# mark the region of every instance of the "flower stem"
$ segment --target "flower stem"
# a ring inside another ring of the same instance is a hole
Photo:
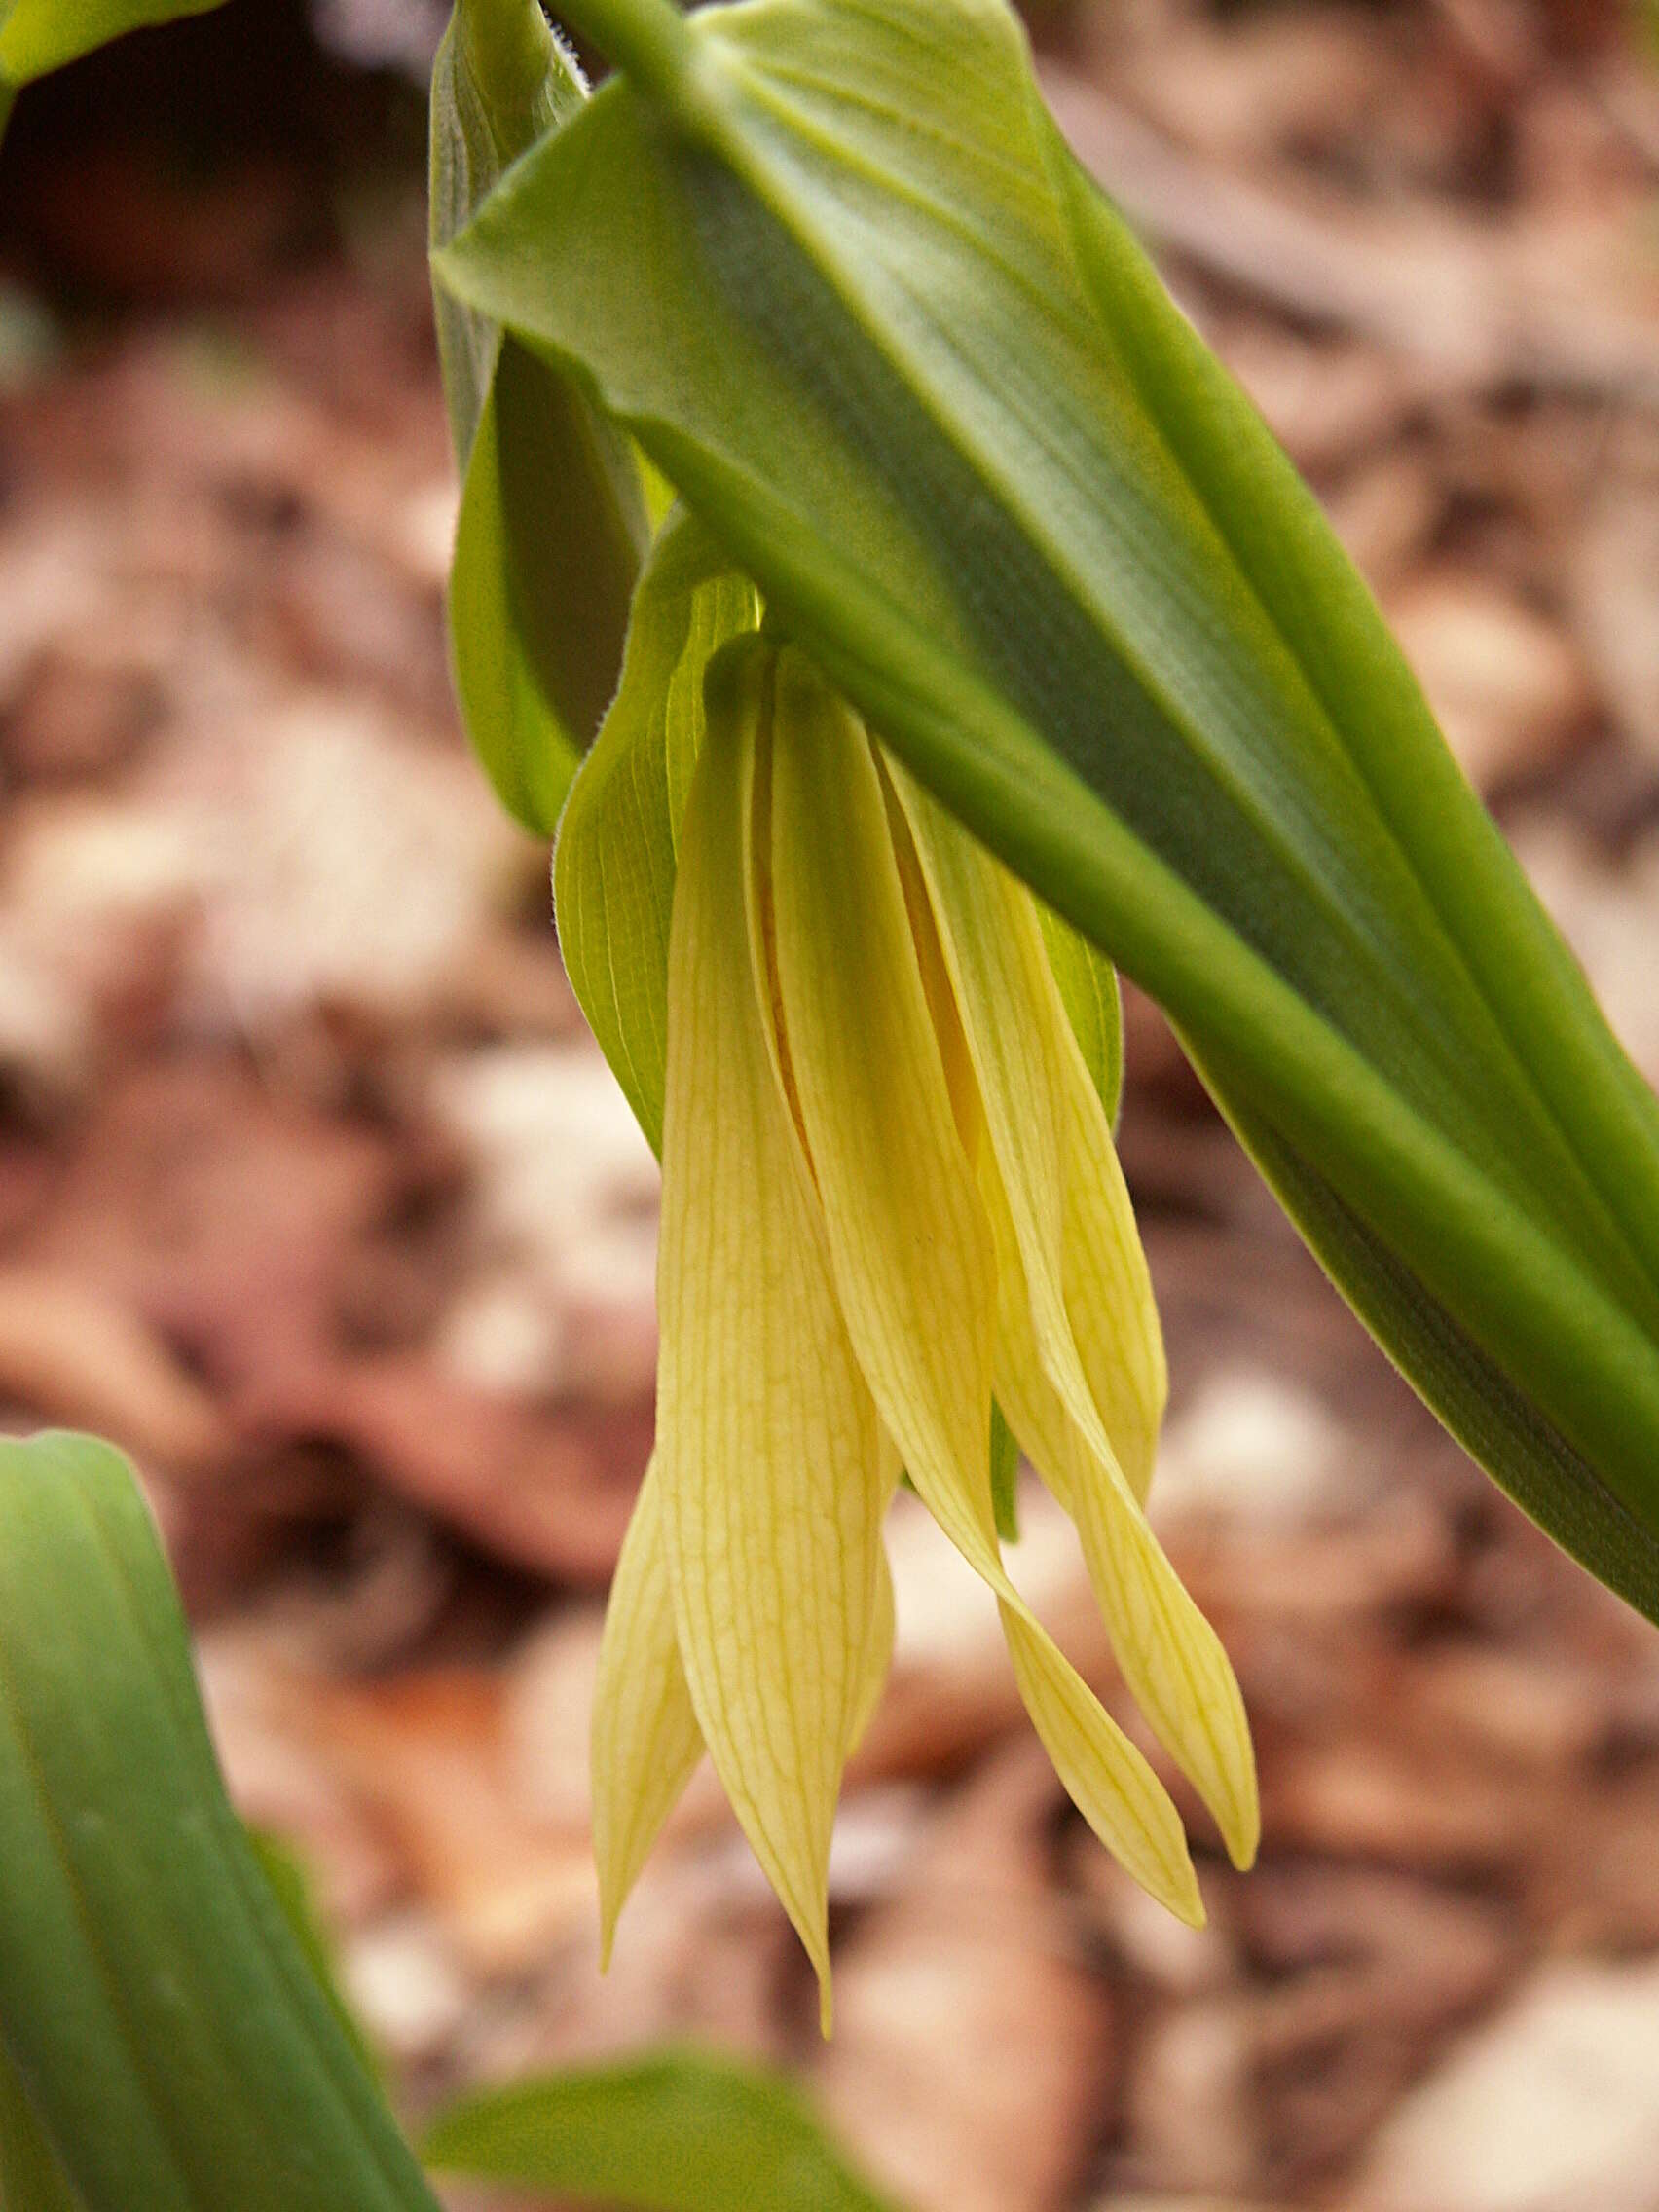
[[[555,0],[558,14],[637,86],[677,113],[696,104],[686,93],[695,75],[696,50],[684,18],[672,0]]]

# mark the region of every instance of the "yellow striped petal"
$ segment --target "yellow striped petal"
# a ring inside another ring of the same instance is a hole
[[[1219,1639],[1176,1575],[1116,1463],[1097,1419],[1086,1430],[1050,1381],[1035,1338],[1020,1255],[995,1163],[987,1150],[982,1162],[982,1187],[999,1235],[999,1324],[995,1382],[1006,1416],[1024,1451],[1077,1526],[1091,1583],[1125,1681],[1161,1743],[1209,1806],[1235,1865],[1251,1864],[1260,1838],[1259,1801],[1248,1721],[1234,1672]]]
[[[657,1419],[665,1542],[682,1658],[697,1720],[737,1815],[818,1971],[828,2019],[827,1861],[839,1776],[864,1698],[878,1585],[885,1479],[882,1438],[835,1300],[815,1196],[775,1068],[760,990],[764,983],[747,821],[757,724],[767,707],[770,655],[763,649],[746,655],[711,698],[708,728],[683,815],[671,940],[659,1301],[662,1333]]]
[[[859,1691],[850,1717],[847,1752],[849,1758],[864,1739],[885,1689],[891,1668],[896,1633],[895,1593],[890,1566],[884,1552],[879,1557],[868,1638],[862,1665]]]
[[[1054,993],[1046,1011],[1051,1048],[1061,1081],[1067,1142],[1064,1270],[1066,1310],[1090,1391],[1134,1494],[1143,1503],[1150,1489],[1167,1389],[1167,1371],[1163,1344],[1145,1255],[1109,1124]]]
[[[1149,1279],[1102,1103],[1077,1045],[1051,969],[1038,911],[1031,898],[921,793],[895,772],[928,883],[979,1088],[988,1140],[980,1179],[998,1248],[997,1394],[1022,1447],[1077,1524],[1093,1586],[1125,1679],[1156,1733],[1211,1808],[1235,1863],[1249,1864],[1259,1841],[1259,1802],[1248,1726],[1235,1677],[1218,1639],[1177,1577],[1141,1512],[1164,1392],[1164,1363]]]
[[[860,722],[796,653],[779,658],[771,785],[777,966],[788,1047],[843,1309],[866,1376],[914,1485],[946,1533],[996,1594],[1022,1695],[1063,1782],[1095,1830],[1139,1881],[1185,1919],[1201,1921],[1202,1910],[1179,1821],[1161,1785],[1027,1609],[1003,1568],[995,1538],[986,1458],[995,1308],[993,1237],[957,1129],[910,932],[874,756]]]
[[[620,1912],[665,1823],[705,1752],[679,1651],[653,1460],[645,1477],[614,1573],[602,1640],[592,1719],[593,1844],[600,1887],[602,1972],[608,1967]],[[890,1672],[896,1630],[893,1577],[884,1552],[877,1560],[875,1592],[856,1699],[850,1714],[847,1756],[858,1748],[877,1708]],[[897,1475],[896,1457],[886,1489],[889,1497]]]
[[[615,1570],[602,1640],[592,1723],[593,1841],[600,1887],[603,1966],[608,1964],[618,1915],[662,1826],[686,1786],[704,1749],[680,1656],[663,1533],[658,1460],[654,1457],[646,1470]]]
[[[1052,1381],[1085,1427],[1103,1420],[1116,1459],[1139,1498],[1147,1493],[1167,1387],[1166,1367],[1151,1282],[1106,1117],[1067,1019],[1033,900],[899,767],[891,771],[915,839],[979,1088],[987,1134],[1001,1171],[1025,1266],[1034,1326]]]

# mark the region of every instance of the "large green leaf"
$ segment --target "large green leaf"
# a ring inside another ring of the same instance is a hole
[[[1021,32],[999,0],[758,0],[682,19],[665,0],[567,0],[568,13],[627,72],[511,171],[439,265],[456,291],[589,382],[900,756],[1048,901],[1161,1002],[1314,1247],[1391,1354],[1501,1483],[1596,1571],[1659,1619],[1659,1115],[1445,744],[1367,593],[1257,416],[1173,307],[1130,236],[1063,147],[1037,92]]]
[[[225,1797],[200,1706],[181,1613],[147,1513],[122,1456],[91,1438],[49,1435],[0,1446],[0,2038],[18,2078],[0,2097],[38,2116],[87,2212],[435,2212],[435,2202],[278,1907]],[[8,2189],[23,2187],[15,2163],[0,2166]],[[13,2157],[41,2153],[24,2135]]]
[[[854,2172],[786,2079],[689,2048],[592,2072],[574,2071],[522,2083],[456,2107],[435,2123],[423,2148],[432,2166],[557,2194],[565,2198],[642,2208],[650,2212],[892,2212]]]
[[[319,1911],[308,1868],[283,1842],[264,1830],[248,1829],[248,1841],[256,1861],[299,1948],[357,2056],[371,2076],[380,2080],[381,2065],[362,2025],[349,2004],[339,1982],[335,1953]]]
[[[534,830],[550,836],[572,774],[614,691],[633,583],[648,533],[644,492],[629,446],[567,377],[502,335],[498,322],[470,312],[438,281],[433,302],[456,449],[464,472],[451,582],[450,625],[457,688],[468,736],[507,809]],[[439,249],[464,222],[513,159],[580,109],[586,93],[575,62],[550,32],[535,0],[459,0],[434,64],[430,110],[430,234]]]
[[[38,2120],[4,2046],[0,2045],[0,2212],[79,2212],[80,2201],[71,2191],[61,2164]]]

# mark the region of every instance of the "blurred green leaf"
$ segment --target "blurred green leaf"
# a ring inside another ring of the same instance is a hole
[[[463,476],[450,592],[450,627],[457,689],[468,736],[504,805],[529,829],[550,837],[571,779],[615,689],[632,586],[649,534],[644,490],[629,445],[570,380],[455,299],[441,281],[434,282],[434,307],[453,434]],[[580,110],[585,96],[580,71],[548,28],[535,0],[459,0],[434,65],[430,110],[430,237],[442,248],[515,158]]]
[[[999,0],[762,0],[682,18],[665,0],[567,0],[569,16],[626,72],[513,169],[439,263],[445,282],[585,378],[899,756],[1054,908],[1167,1008],[1201,1071],[1323,1261],[1391,1355],[1465,1444],[1558,1539],[1646,1613],[1659,1619],[1659,1113],[1447,748],[1362,584],[1262,422],[1172,305],[1130,235],[1067,151],[1041,102],[1018,23]]]
[[[147,1512],[121,1455],[92,1439],[52,1434],[0,1445],[0,2038],[88,2212],[435,2212],[435,2201],[293,1936],[226,1798],[202,1713],[178,1603]]]
[[[0,77],[16,88],[30,82],[132,30],[205,12],[220,4],[220,0],[0,0]]]
[[[783,2078],[688,2048],[611,2068],[559,2074],[460,2104],[438,2119],[426,2136],[423,2154],[434,2168],[653,2212],[891,2212],[893,2208],[855,2174],[795,2089]]]
[[[318,1909],[310,1876],[302,1861],[284,1842],[267,1832],[249,1828],[247,1841],[298,1945],[307,1960],[341,2027],[367,2071],[378,2080],[383,2071],[362,2026],[340,1988],[333,1946]]]

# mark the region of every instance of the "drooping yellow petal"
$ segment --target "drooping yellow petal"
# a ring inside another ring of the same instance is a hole
[[[769,654],[752,653],[714,704],[682,824],[672,932],[660,1261],[658,1433],[665,1544],[681,1653],[696,1717],[736,1813],[817,1968],[828,2014],[827,1860],[839,1775],[866,1691],[886,1494],[882,1437],[835,1300],[816,1199],[768,1045],[746,825],[756,730],[769,699]]]
[[[1093,1586],[1127,1683],[1158,1736],[1211,1808],[1235,1862],[1249,1863],[1260,1836],[1254,1760],[1241,1695],[1220,1641],[1176,1576],[1141,1511],[1163,1396],[1164,1368],[1151,1287],[1101,1101],[1078,1049],[1049,965],[1038,910],[1027,895],[926,797],[896,774],[927,881],[979,1087],[988,1143],[981,1157],[981,1184],[997,1243],[998,1331],[994,1369],[998,1395],[1019,1442],[1077,1524]],[[1119,1455],[1129,1454],[1138,1479],[1130,1484]]]
[[[1096,1831],[1139,1881],[1185,1919],[1203,1917],[1180,1822],[1159,1781],[1029,1612],[1004,1570],[996,1543],[986,1462],[995,1307],[992,1235],[958,1132],[909,929],[875,761],[862,725],[799,655],[785,651],[779,660],[771,784],[777,965],[789,1050],[846,1322],[880,1411],[917,1490],[948,1535],[996,1594],[1022,1695],[1063,1782]]]
[[[659,1463],[654,1456],[643,1481],[615,1571],[602,1640],[592,1723],[593,1841],[600,1887],[603,1965],[608,1965],[619,1913],[662,1826],[685,1787],[704,1749],[680,1656],[662,1525]]]
[[[863,1741],[885,1689],[891,1668],[896,1633],[895,1597],[891,1569],[884,1551],[878,1561],[873,1605],[866,1650],[862,1661],[859,1693],[851,1713],[847,1749],[849,1758]]]
[[[592,1720],[591,1754],[594,1851],[600,1889],[602,1972],[608,1967],[619,1915],[659,1834],[705,1752],[678,1646],[653,1461],[646,1471],[613,1576],[601,1645]],[[877,1559],[874,1600],[849,1725],[847,1755],[851,1755],[866,1732],[890,1675],[896,1624],[892,1572],[884,1553]]]
[[[1105,1425],[1117,1462],[1142,1499],[1149,1484],[1168,1383],[1161,1332],[1145,1259],[1103,1108],[1067,1020],[1033,900],[899,767],[891,771],[915,839],[978,1083],[989,1142],[1001,1172],[1026,1270],[1033,1322],[1051,1379],[1086,1426],[1093,1412]]]
[[[1064,1272],[1066,1310],[1091,1393],[1136,1498],[1144,1502],[1150,1488],[1167,1388],[1165,1354],[1150,1276],[1123,1171],[1105,1116],[1055,995],[1048,1009],[1050,1035],[1061,1081],[1067,1140]]]
[[[987,1150],[982,1161],[982,1186],[998,1234],[999,1324],[995,1382],[1006,1415],[1023,1449],[1077,1526],[1091,1582],[1126,1682],[1159,1738],[1211,1809],[1235,1864],[1249,1865],[1259,1843],[1260,1814],[1253,1752],[1241,1693],[1221,1641],[1180,1581],[1115,1461],[1097,1419],[1087,1430],[1049,1380],[1034,1333],[1021,1259],[995,1163]]]

